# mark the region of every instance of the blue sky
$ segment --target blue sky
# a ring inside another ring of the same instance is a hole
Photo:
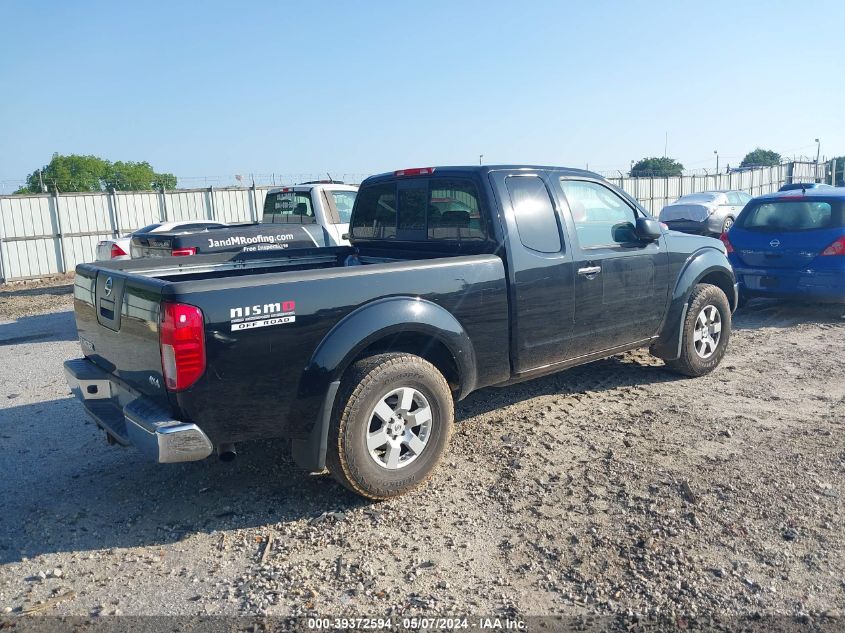
[[[599,170],[627,169],[632,159],[663,154],[666,133],[669,153],[690,168],[712,168],[718,148],[723,168],[759,145],[787,154],[814,155],[819,136],[823,155],[845,154],[845,36],[845,5],[840,0],[792,2],[516,2],[427,0],[423,2],[39,2],[0,0],[0,181],[20,179],[50,159],[52,152],[94,154],[114,160],[149,160],[157,169],[183,176],[228,176],[238,173],[369,173],[410,166],[475,163],[483,152],[486,162],[529,162],[584,166]]]

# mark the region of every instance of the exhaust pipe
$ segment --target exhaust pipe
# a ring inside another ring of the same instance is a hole
[[[220,461],[227,462],[232,462],[236,458],[237,454],[234,444],[230,443],[223,443],[219,445],[217,450]]]

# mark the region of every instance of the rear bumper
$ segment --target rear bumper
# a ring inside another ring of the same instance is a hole
[[[90,417],[117,443],[134,446],[151,459],[160,463],[171,463],[200,460],[209,456],[213,450],[212,444],[205,434],[197,425],[172,419],[168,413],[145,397],[131,391],[113,376],[85,358],[64,362],[66,378],[72,392],[82,403]]]
[[[734,266],[734,270],[739,286],[740,293],[749,296],[781,298],[807,298],[819,301],[845,303],[845,274],[836,271],[760,269]]]
[[[720,235],[722,226],[723,220],[714,215],[702,221],[686,220],[673,220],[663,222],[672,230],[691,234],[708,236],[715,235]]]

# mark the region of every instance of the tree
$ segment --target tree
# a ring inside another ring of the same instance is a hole
[[[757,148],[744,157],[740,164],[741,167],[774,166],[779,165],[782,159],[781,155],[774,151],[770,150],[765,150],[761,148]]]
[[[653,157],[642,159],[632,166],[630,174],[633,177],[657,177],[678,176],[682,175],[684,168],[681,163],[671,158],[665,157]]]
[[[172,189],[176,187],[177,178],[173,175],[168,173],[156,173],[148,162],[127,162],[117,161],[111,165],[104,179],[104,183],[107,189],[114,189],[123,191],[161,189]]]
[[[96,192],[112,188],[125,191],[134,190],[174,189],[178,183],[176,177],[169,173],[157,173],[148,162],[113,162],[91,155],[61,155],[54,153],[49,164],[29,174],[26,185],[15,192],[19,194],[36,193],[56,188],[61,192]]]

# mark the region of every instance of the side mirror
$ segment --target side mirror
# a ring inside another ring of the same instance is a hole
[[[645,241],[654,241],[658,239],[662,236],[662,230],[659,221],[650,217],[638,217],[636,221],[636,234],[639,239]]]

